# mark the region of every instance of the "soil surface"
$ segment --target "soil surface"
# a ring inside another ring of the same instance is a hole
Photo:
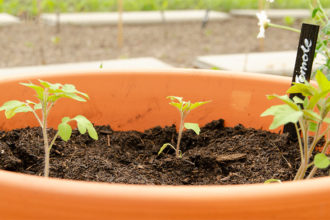
[[[173,150],[168,147],[162,154],[158,155],[159,148],[165,143],[170,143],[175,146],[177,139],[177,133],[174,125],[163,128],[159,127],[151,128],[143,133],[135,131],[114,131],[108,126],[96,127],[99,135],[99,141],[94,141],[86,135],[81,135],[75,130],[71,139],[67,142],[57,139],[51,151],[50,168],[50,176],[54,177],[79,180],[134,184],[179,185],[232,184],[261,183],[268,179],[292,180],[299,165],[299,157],[298,146],[289,139],[287,135],[271,133],[267,131],[245,128],[241,124],[234,127],[224,127],[224,121],[221,119],[207,124],[202,128],[199,136],[190,130],[184,131],[181,146],[183,158],[177,159]],[[26,128],[7,132],[0,131],[0,169],[25,173],[35,175],[43,175],[44,161],[44,154],[41,128]],[[55,130],[48,130],[51,137],[55,135]]]
[[[256,37],[258,33],[257,18],[232,17],[228,20],[209,22],[205,28],[201,29],[201,22],[176,23],[145,25],[124,25],[123,36],[124,40],[122,48],[118,48],[117,37],[117,26],[113,25],[92,27],[62,25],[58,34],[55,26],[43,25],[40,33],[39,26],[32,22],[24,22],[18,26],[0,27],[0,47],[1,53],[0,68],[9,67],[59,63],[91,61],[98,61],[121,58],[130,58],[152,56],[176,67],[193,67],[193,63],[197,56],[206,55],[236,53],[246,53],[259,51],[260,42]],[[264,51],[296,50],[299,38],[299,34],[293,32],[269,28],[266,32],[266,38],[264,42]],[[296,20],[294,27],[299,28],[301,21]],[[283,24],[282,20],[273,19],[274,23]]]

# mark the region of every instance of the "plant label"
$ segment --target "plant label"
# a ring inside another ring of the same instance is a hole
[[[306,81],[310,81],[312,69],[313,62],[318,35],[319,30],[319,26],[310,24],[303,23],[302,25],[300,37],[297,52],[296,60],[292,79],[292,83],[303,83]],[[283,132],[286,133],[288,132],[292,138],[296,138],[296,131],[293,123],[289,123],[284,126]],[[291,99],[296,96],[300,97],[302,100],[305,97],[300,94],[290,94]]]

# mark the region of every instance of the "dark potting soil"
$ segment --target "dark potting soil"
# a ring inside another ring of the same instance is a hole
[[[177,185],[234,184],[261,183],[268,179],[292,180],[299,165],[299,152],[297,143],[291,141],[286,134],[278,134],[250,128],[244,128],[241,124],[234,127],[224,127],[224,121],[221,119],[207,124],[202,128],[199,136],[190,130],[184,132],[181,145],[183,159],[177,159],[173,150],[168,148],[158,157],[159,148],[165,143],[170,143],[175,146],[177,139],[177,133],[174,125],[163,128],[159,127],[151,128],[143,133],[135,131],[114,131],[108,126],[102,126],[96,127],[99,135],[99,141],[94,141],[86,135],[81,135],[75,130],[70,140],[65,142],[58,138],[51,151],[50,166],[50,176],[54,177],[79,180],[135,184]],[[44,158],[43,142],[41,128],[25,128],[0,133],[0,169],[25,173],[35,175],[43,175]],[[55,130],[50,129],[49,133],[51,137],[55,135]]]

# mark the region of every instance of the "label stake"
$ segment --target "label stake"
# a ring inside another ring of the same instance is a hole
[[[310,24],[303,23],[301,29],[300,37],[298,46],[296,59],[293,76],[291,86],[294,82],[297,83],[303,83],[306,81],[310,81],[312,69],[313,61],[314,58],[317,39],[318,38],[319,26]],[[284,126],[283,133],[289,133],[291,138],[296,139],[297,137],[296,131],[295,127],[293,123],[289,123]],[[290,98],[292,99],[296,96],[302,99],[306,98],[300,93],[290,94]]]

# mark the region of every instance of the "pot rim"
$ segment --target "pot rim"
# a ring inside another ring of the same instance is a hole
[[[88,75],[92,74],[97,75],[111,74],[113,75],[124,74],[129,75],[133,74],[136,75],[145,74],[166,75],[170,74],[189,75],[216,76],[226,76],[234,78],[239,78],[244,77],[253,79],[259,81],[261,80],[264,81],[266,76],[266,81],[286,81],[292,78],[288,76],[272,75],[260,73],[245,72],[222,70],[216,70],[176,68],[171,68],[169,69],[149,69],[127,70],[107,70],[97,69],[94,71],[65,71],[57,73],[47,73],[47,75],[40,73],[28,73],[24,74],[22,73],[17,73],[1,74],[0,82],[5,82],[19,79],[26,80],[32,77],[35,78],[45,78],[57,76],[80,75]]]
[[[142,196],[150,199],[157,198],[167,199],[175,197],[180,200],[181,199],[187,200],[186,194],[188,193],[188,199],[197,198],[201,200],[205,198],[219,198],[219,196],[224,200],[230,199],[233,194],[238,195],[242,198],[253,196],[256,198],[269,197],[270,192],[272,197],[283,197],[283,195],[289,195],[302,193],[306,193],[306,187],[311,190],[307,193],[330,191],[330,177],[324,177],[308,180],[283,182],[282,184],[265,184],[261,183],[257,184],[223,185],[187,186],[179,186],[159,185],[155,186],[147,185],[137,185],[102,183],[51,178],[46,178],[7,171],[0,170],[0,175],[1,185],[14,186],[21,188],[28,188],[33,191],[52,191],[55,193],[67,194],[66,193],[83,195],[88,194],[93,194],[101,197],[114,196],[114,193],[123,197],[137,197]],[[170,74],[193,75],[214,76],[223,76],[233,78],[239,78],[243,77],[260,81],[260,80],[288,82],[292,77],[255,73],[251,73],[231,71],[184,69],[178,69],[156,70],[126,70],[104,71],[100,70],[92,72],[83,72],[79,71],[75,72],[62,72],[58,74],[51,74],[43,75],[44,78],[58,76],[100,74],[138,74],[159,74],[163,75]],[[30,77],[35,78],[42,75],[40,73],[28,74],[22,74],[4,75],[0,81],[5,82],[20,79],[24,80]]]
[[[155,185],[125,184],[111,183],[93,182],[74,180],[60,179],[51,177],[47,178],[43,177],[0,170],[1,185],[13,187],[17,189],[28,189],[29,191],[50,192],[54,194],[91,195],[98,197],[105,197],[138,198],[142,197],[147,200],[160,199],[164,200],[176,198],[179,200],[184,200],[196,199],[201,200],[205,199],[209,200],[212,199],[230,200],[233,195],[237,196],[242,199],[252,197],[256,199],[269,198],[282,198],[288,196],[297,196],[303,194],[307,194],[311,195],[323,192],[330,192],[330,177],[322,177],[306,180],[292,181],[288,181],[280,183],[266,184],[261,183],[253,184],[225,185],[191,185],[187,186]]]

